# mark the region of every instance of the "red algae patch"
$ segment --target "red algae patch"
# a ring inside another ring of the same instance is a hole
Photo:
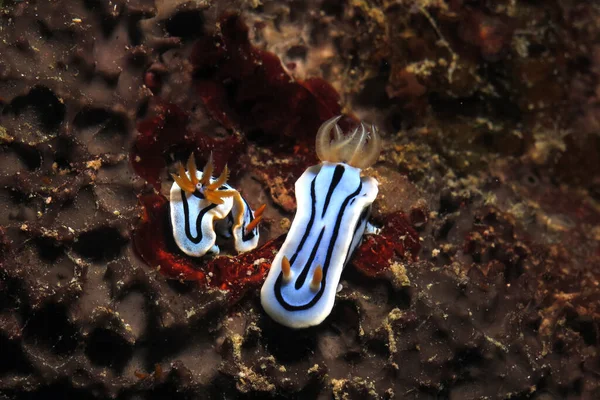
[[[296,80],[285,71],[279,58],[274,54],[254,47],[250,42],[248,35],[248,28],[238,15],[227,14],[221,19],[220,30],[217,34],[200,39],[195,46],[191,59],[195,72],[197,91],[212,117],[228,128],[238,128],[251,137],[263,140],[275,140],[277,144],[285,146],[299,142],[312,147],[315,134],[322,122],[340,113],[339,96],[333,87],[320,78],[314,78],[304,81]]]
[[[170,228],[168,220],[168,200],[163,196],[156,194],[140,196],[140,202],[143,208],[143,213],[141,222],[133,234],[134,247],[141,258],[150,266],[154,268],[167,277],[186,281],[196,281],[207,286],[230,291],[230,301],[236,301],[248,288],[257,287],[261,284],[273,258],[275,251],[281,245],[283,238],[279,238],[268,242],[258,249],[232,257],[223,256],[215,258],[191,258],[186,256],[178,250],[170,233]]]
[[[145,179],[150,183],[158,190],[160,189],[159,179],[161,171],[167,166],[164,157],[166,150],[177,144],[185,144],[186,140],[185,135],[185,124],[188,118],[177,106],[166,104],[157,105],[157,115],[151,118],[142,121],[136,126],[139,133],[132,147],[130,154],[130,160],[134,170],[137,174]]]
[[[379,235],[366,235],[363,241],[354,254],[351,261],[355,268],[365,275],[374,277],[384,273],[388,268],[393,258],[416,260],[421,247],[418,234],[410,224],[407,216],[400,212],[395,212],[381,217],[386,222]]]
[[[479,11],[472,11],[466,14],[466,17],[459,28],[459,34],[464,41],[478,47],[483,58],[487,60],[497,60],[507,49],[511,41],[513,32],[508,23],[498,16],[487,15]]]
[[[233,135],[223,139],[212,138],[200,132],[190,132],[187,127],[189,117],[182,109],[175,105],[161,101],[157,101],[153,108],[155,115],[138,123],[137,128],[139,133],[130,152],[130,161],[136,173],[153,185],[156,190],[160,190],[160,178],[162,171],[167,167],[166,160],[168,152],[179,152],[187,154],[191,152],[202,155],[203,159],[201,165],[208,159],[209,154],[213,152],[213,160],[215,167],[219,172],[227,163],[234,172],[240,169],[237,155],[245,150],[245,144],[241,137]]]

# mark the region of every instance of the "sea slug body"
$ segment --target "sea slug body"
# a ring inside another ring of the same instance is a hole
[[[172,174],[174,181],[170,191],[170,216],[174,239],[178,247],[186,254],[193,257],[200,257],[208,253],[218,254],[220,250],[216,243],[217,235],[225,237],[233,237],[236,251],[241,252],[252,250],[257,246],[259,238],[258,223],[262,218],[264,204],[255,212],[251,209],[249,204],[238,191],[226,183],[228,176],[227,166],[216,180],[213,176],[212,155],[202,172],[198,171],[192,154],[187,163],[187,172],[181,164],[179,170],[179,176]]]
[[[297,211],[286,240],[272,262],[271,268],[261,291],[261,304],[269,316],[281,324],[293,328],[303,328],[319,324],[329,315],[333,307],[341,273],[366,230],[371,206],[378,192],[378,182],[372,177],[361,177],[361,169],[370,166],[377,160],[380,150],[380,140],[374,125],[369,129],[362,123],[346,138],[337,124],[339,116],[325,122],[318,131],[316,142],[317,154],[323,163],[308,168],[295,184]]]

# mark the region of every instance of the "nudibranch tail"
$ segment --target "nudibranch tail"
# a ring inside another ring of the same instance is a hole
[[[337,124],[341,117],[341,115],[327,120],[318,130],[316,140],[316,147],[317,155],[321,161],[338,162],[342,162],[357,168],[367,168],[376,162],[379,156],[381,149],[381,141],[376,128],[372,124],[369,128],[362,122],[348,137],[344,137],[341,129]],[[331,133],[333,129],[333,141],[331,138]]]

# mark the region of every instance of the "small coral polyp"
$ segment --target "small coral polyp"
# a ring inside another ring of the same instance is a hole
[[[367,128],[362,122],[350,135],[345,136],[337,123],[339,116],[325,122],[318,131],[316,141],[317,154],[322,162],[318,165],[309,167],[295,184],[297,211],[292,225],[284,243],[274,259],[266,280],[261,290],[261,302],[266,312],[278,323],[293,328],[304,328],[320,324],[331,312],[342,272],[366,230],[372,204],[378,192],[378,182],[372,177],[361,177],[361,169],[371,166],[380,154],[381,142],[375,127]]]
[[[241,252],[252,250],[257,246],[259,237],[258,224],[262,218],[264,204],[255,212],[251,209],[249,204],[238,191],[226,183],[228,176],[227,165],[217,179],[212,177],[213,169],[212,154],[202,172],[197,171],[193,153],[187,161],[187,173],[182,165],[179,166],[179,175],[172,174],[174,181],[170,191],[170,213],[173,236],[178,247],[186,254],[193,257],[200,257],[208,253],[219,254],[220,250],[216,243],[217,235],[228,238],[233,236],[236,251]]]

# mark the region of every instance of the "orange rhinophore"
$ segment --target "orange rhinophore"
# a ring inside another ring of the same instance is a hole
[[[282,260],[282,262],[281,267],[283,275],[283,279],[288,282],[291,278],[291,266],[289,261],[287,257],[283,255]]]
[[[245,233],[247,234],[257,227],[257,226],[260,222],[262,220],[264,209],[265,211],[266,205],[267,204],[262,204],[254,213],[254,218],[247,226],[246,224]]]
[[[310,288],[313,292],[317,292],[319,290],[323,276],[323,270],[321,265],[318,265],[315,270],[311,281]]]

